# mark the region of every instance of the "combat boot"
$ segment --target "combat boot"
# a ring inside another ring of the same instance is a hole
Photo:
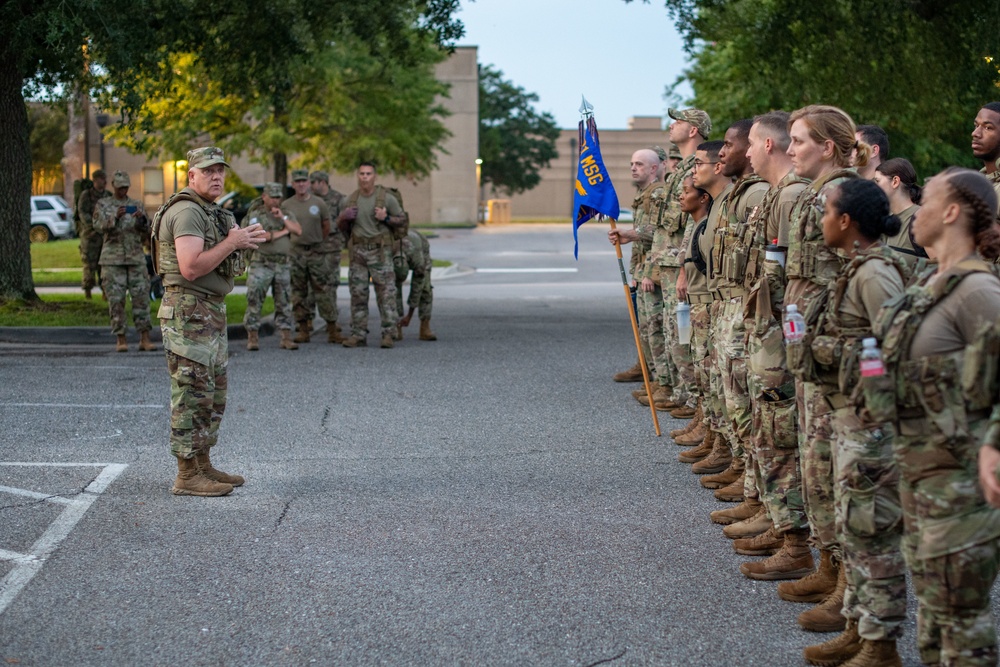
[[[692,466],[692,474],[706,474],[722,472],[731,464],[733,458],[728,444],[721,434],[716,434],[712,452],[705,458]]]
[[[203,476],[213,481],[231,485],[234,487],[242,486],[245,482],[244,476],[229,474],[215,469],[211,463],[209,450],[206,449],[196,454],[195,458],[200,472]]]
[[[300,322],[297,330],[297,334],[293,341],[297,343],[309,343],[311,338],[311,326],[309,326],[305,323]]]
[[[721,472],[716,474],[707,475],[701,478],[700,483],[704,488],[713,489],[717,489],[733,483],[738,480],[742,479],[745,468],[745,464],[742,459],[736,458],[731,461],[728,468]]]
[[[675,444],[688,446],[698,444],[704,439],[708,432],[708,428],[705,426],[704,422],[699,420],[691,431],[686,434],[675,437],[674,440]],[[694,422],[693,417],[691,422]]]
[[[738,522],[727,525],[723,528],[723,535],[730,539],[736,539],[752,537],[760,534],[772,527],[772,523],[769,517],[767,516],[765,507],[761,506],[757,513],[753,516]]]
[[[642,368],[639,361],[637,360],[633,367],[618,373],[613,376],[613,381],[623,383],[642,382],[644,378],[643,377]]]
[[[704,419],[701,400],[699,398],[695,414],[691,417],[691,421],[687,425],[680,429],[675,429],[670,432],[670,438],[676,438],[679,436],[687,434],[694,430]],[[703,436],[699,436],[698,441],[700,441]]]
[[[832,551],[823,548],[820,552],[820,562],[816,571],[797,581],[779,584],[777,589],[779,597],[785,601],[817,603],[822,601],[833,592],[837,585],[839,564],[833,557]]]
[[[679,419],[692,419],[696,413],[697,409],[686,405],[675,409],[669,410],[671,417]]]
[[[824,667],[835,667],[848,661],[861,651],[863,641],[859,635],[857,621],[852,619],[848,619],[844,631],[836,637],[823,643],[806,647],[803,652],[803,657],[808,664]]]
[[[729,525],[755,517],[759,511],[764,508],[760,500],[754,499],[747,499],[735,507],[714,511],[710,513],[711,520],[715,523],[723,525]]]
[[[334,322],[335,323],[327,323],[326,327],[328,343],[342,343],[344,339],[338,324]]]
[[[420,321],[419,341],[436,341],[437,338],[430,328],[429,322],[429,318]]]
[[[394,342],[391,334],[387,334],[381,338],[380,347],[384,349],[389,349],[394,347]]]
[[[769,556],[777,553],[784,548],[784,538],[776,532],[773,526],[762,533],[753,537],[737,539],[733,541],[733,548],[735,552],[741,555],[752,556]]]
[[[685,403],[676,401],[671,397],[672,391],[670,388],[664,387],[662,394],[654,394],[653,403],[657,411],[670,412],[677,409],[686,407]]]
[[[293,350],[299,349],[299,346],[293,341],[289,330],[282,329],[280,333],[281,338],[279,346],[280,349]]]
[[[639,398],[647,395],[647,392],[645,386],[639,388],[631,391],[631,395],[638,400]],[[655,391],[658,385],[654,382],[651,382],[651,389]],[[648,402],[645,404],[648,405]]]
[[[801,613],[798,618],[799,625],[806,630],[816,632],[829,632],[842,631],[846,624],[846,618],[841,614],[846,588],[846,575],[845,570],[842,566],[839,570],[837,584],[833,592],[820,603],[811,609]]]
[[[774,555],[762,561],[742,563],[740,570],[746,577],[756,580],[769,581],[801,578],[812,572],[814,565],[810,548],[808,542],[809,530],[788,530],[783,535],[783,545]],[[743,553],[737,548],[737,553]],[[738,539],[734,546],[740,542]]]
[[[258,331],[247,331],[247,351],[259,351],[259,346]]]
[[[342,342],[342,346],[347,348],[364,347],[368,344],[364,337],[352,335],[352,336],[347,338]]]
[[[657,384],[651,384],[651,388],[653,391],[652,398],[655,405],[665,401],[669,401],[670,395],[665,386]],[[648,407],[650,404],[650,397],[645,394],[637,397],[638,402],[643,405]]]
[[[151,341],[149,337],[149,331],[141,331],[140,334],[140,340],[138,348],[141,351],[155,351],[158,349]]]
[[[745,478],[745,474],[730,484],[715,490],[713,494],[716,499],[725,502],[741,502],[744,500]]]
[[[117,336],[116,341],[116,352],[128,352],[128,347],[126,337],[123,333]]]
[[[715,435],[712,431],[706,431],[705,436],[700,444],[694,447],[681,452],[678,456],[678,460],[683,463],[694,463],[700,461],[706,457],[711,453]]]
[[[843,667],[902,667],[901,657],[897,650],[896,640],[873,640],[861,639],[861,649],[853,658],[843,664]]]
[[[220,496],[226,495],[232,492],[233,486],[227,483],[216,482],[201,474],[195,458],[186,459],[178,457],[178,474],[171,491],[174,495]]]

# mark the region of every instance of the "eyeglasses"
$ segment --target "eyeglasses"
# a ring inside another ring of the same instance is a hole
[[[700,166],[719,163],[719,161],[703,161],[699,159],[696,159],[693,163],[695,167]]]

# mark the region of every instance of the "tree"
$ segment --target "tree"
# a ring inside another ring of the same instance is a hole
[[[52,185],[62,181],[62,147],[68,136],[68,117],[66,104],[44,104],[36,103],[29,105],[27,112],[28,117],[33,177],[33,183],[46,183]]]
[[[511,194],[530,190],[540,182],[539,170],[548,166],[551,160],[559,156],[555,147],[560,132],[552,115],[547,112],[539,113],[531,106],[539,100],[537,94],[525,92],[523,88],[503,79],[503,73],[493,67],[480,65],[479,71],[479,153],[482,160],[482,182],[491,184],[492,188]]]
[[[685,74],[695,90],[693,104],[708,111],[719,129],[736,119],[779,108],[790,110],[816,103],[837,105],[859,122],[881,125],[890,134],[891,154],[909,158],[925,176],[953,163],[977,167],[968,143],[972,120],[983,103],[1000,97],[996,56],[1000,56],[1000,3],[986,3],[972,7],[956,0],[915,0],[872,3],[860,0],[805,3],[795,0],[666,0],[666,7],[676,21],[693,62]]]

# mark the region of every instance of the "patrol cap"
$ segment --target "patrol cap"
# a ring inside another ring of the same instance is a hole
[[[684,159],[678,147],[674,142],[669,142],[669,157],[672,159]]]
[[[275,182],[269,182],[264,184],[262,193],[270,197],[279,198],[283,197],[284,193],[284,187],[282,184]]]
[[[219,148],[215,147],[203,147],[191,150],[187,154],[187,159],[189,166],[193,168],[204,169],[217,164],[221,164],[231,168],[225,160],[223,151]]]
[[[292,181],[298,181],[309,180],[309,171],[306,169],[296,169],[292,171]]]
[[[321,181],[329,183],[329,174],[324,171],[318,170],[312,172],[309,176],[309,181],[314,182]]]
[[[668,108],[668,116],[673,119],[687,122],[696,127],[701,135],[707,139],[711,132],[712,125],[709,115],[703,110],[691,108],[683,110],[679,110],[672,108]]]
[[[661,147],[657,145],[653,145],[648,147],[652,151],[657,154],[659,160],[662,162],[666,161],[668,158],[667,152]]]
[[[91,177],[94,178],[105,178],[106,180],[106,174],[104,170],[100,169],[93,171]]]
[[[112,184],[114,188],[123,187],[130,187],[130,178],[127,172],[124,172],[119,170],[114,173],[112,180]]]

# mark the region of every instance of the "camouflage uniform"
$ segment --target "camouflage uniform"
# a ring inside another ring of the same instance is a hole
[[[671,384],[670,368],[664,334],[663,292],[660,283],[660,268],[648,261],[655,227],[664,211],[664,182],[654,181],[637,193],[632,203],[634,228],[640,237],[633,245],[631,267],[633,277],[640,283],[645,277],[654,281],[653,292],[644,292],[639,284],[637,298],[637,309],[639,314],[640,334],[644,347],[651,380],[666,387]]]
[[[287,235],[278,239],[260,244],[252,254],[248,271],[247,284],[247,306],[243,322],[247,331],[258,331],[260,327],[261,311],[269,289],[273,292],[275,310],[274,315],[275,324],[279,330],[290,331],[293,326],[291,302],[290,269],[289,256],[292,242]],[[281,232],[285,227],[284,221],[272,214],[260,198],[251,204],[242,222],[243,227],[259,223],[266,232]]]
[[[980,173],[984,174],[988,180],[992,183],[999,199],[1000,197],[1000,158],[994,164],[995,170],[991,173],[987,173],[985,165],[980,171]],[[997,217],[1000,217],[999,213]]]
[[[998,659],[996,629],[991,609],[990,592],[1000,566],[1000,511],[987,505],[978,483],[977,452],[984,439],[995,441],[995,429],[987,436],[989,405],[996,400],[996,353],[975,355],[975,347],[965,349],[976,338],[968,332],[1000,319],[1000,286],[989,264],[973,254],[930,281],[931,273],[884,307],[875,331],[882,334],[887,375],[862,380],[866,404],[875,418],[896,418],[894,454],[899,469],[904,525],[903,549],[919,603],[917,643],[923,663],[955,665],[995,665]],[[983,362],[993,357],[992,365]]]
[[[748,384],[753,412],[751,445],[755,465],[753,471],[761,496],[777,532],[798,531],[808,528],[804,504],[797,435],[798,428],[793,379],[787,368],[781,320],[785,286],[784,270],[778,260],[765,260],[765,247],[777,239],[779,248],[787,247],[792,207],[807,182],[790,172],[765,194],[755,214],[751,215],[747,228],[747,244],[750,249],[744,284],[749,290],[747,298],[747,362]]]
[[[326,239],[320,246],[321,252],[326,255],[326,260],[328,264],[328,273],[330,277],[330,294],[334,310],[339,312],[337,306],[337,292],[340,285],[341,265],[343,250],[346,244],[344,234],[335,223],[338,217],[345,207],[346,196],[330,187],[327,194],[319,197],[328,205],[331,221],[331,229]],[[304,306],[309,313],[314,312],[316,302],[314,293],[310,286],[305,299]],[[325,181],[329,176],[324,172],[313,172],[310,176],[310,180],[316,180],[317,175]]]
[[[330,271],[329,253],[326,248],[322,230],[322,219],[329,219],[327,206],[320,197],[310,194],[304,201],[295,196],[282,202],[281,209],[287,214],[293,214],[302,227],[302,234],[292,234],[291,269],[290,273],[293,316],[300,330],[306,330],[308,323],[312,321],[314,310],[308,305],[307,298],[311,290],[321,318],[331,324],[338,320],[334,294],[335,288]]]
[[[715,397],[710,391],[710,371],[709,366],[711,339],[711,316],[710,307],[713,300],[706,279],[708,248],[702,251],[708,221],[707,217],[691,225],[692,231],[689,239],[685,239],[686,254],[684,268],[687,280],[687,300],[690,305],[690,315],[692,330],[690,347],[698,395],[702,398],[703,421],[710,430],[719,432],[722,423],[723,413]]]
[[[650,266],[659,267],[663,297],[663,329],[668,362],[671,366],[670,377],[674,392],[671,398],[676,403],[682,403],[693,408],[697,401],[697,388],[689,346],[679,344],[676,322],[676,310],[678,303],[676,284],[682,266],[680,255],[684,247],[684,239],[690,235],[688,227],[692,225],[691,217],[680,210],[680,198],[684,180],[693,171],[694,155],[690,155],[679,163],[675,171],[670,174],[664,185],[665,208],[654,231],[651,250],[648,261]]]
[[[717,204],[720,208],[719,223],[715,230],[709,265],[709,285],[714,297],[722,303],[719,320],[713,322],[715,334],[715,346],[719,348],[718,372],[722,380],[727,414],[733,439],[729,441],[734,456],[744,461],[747,469],[753,469],[752,452],[747,446],[751,431],[752,414],[747,380],[744,311],[746,292],[744,281],[749,249],[744,242],[748,222],[752,214],[758,207],[769,188],[766,182],[754,174],[739,178],[727,196]],[[752,475],[746,475],[745,497],[756,499],[759,495]]]
[[[94,227],[94,214],[96,207],[100,200],[111,196],[112,192],[105,190],[99,191],[93,188],[88,188],[80,194],[77,204],[77,211],[80,223],[77,227],[81,260],[83,265],[82,288],[86,290],[91,289],[96,285],[95,277],[100,275],[100,259],[104,235]]]
[[[834,516],[831,405],[812,375],[810,352],[809,333],[802,343],[786,347],[789,368],[796,377],[796,398],[799,416],[799,445],[804,497],[813,540],[818,548],[830,550],[839,557]],[[856,171],[838,169],[811,183],[801,194],[792,211],[793,226],[789,241],[786,269],[788,281],[785,294],[785,304],[795,303],[811,331],[825,303],[829,288],[846,262],[823,243],[821,223],[827,194],[847,178],[858,178]]]
[[[102,270],[102,289],[108,300],[112,334],[125,335],[127,323],[125,308],[126,294],[131,296],[132,314],[136,330],[141,333],[151,330],[150,305],[150,287],[143,246],[149,231],[147,218],[140,202],[131,198],[119,199],[109,197],[100,199],[93,217],[94,229],[104,236],[100,259]],[[121,217],[117,217],[118,207],[135,207],[136,213],[124,213]]]
[[[358,209],[357,218],[353,221],[349,249],[350,253],[349,286],[351,297],[351,320],[352,336],[363,340],[367,334],[369,290],[369,283],[374,283],[375,293],[380,315],[381,337],[392,337],[395,332],[399,315],[396,311],[396,287],[392,251],[393,242],[390,227],[374,219],[374,211],[378,196],[377,192],[365,197],[358,191],[350,196],[348,201],[357,203]],[[403,212],[396,198],[385,192],[385,206],[389,216],[402,216]]]
[[[903,293],[906,269],[900,256],[886,246],[876,245],[860,252],[846,265],[834,284],[827,308],[819,320],[812,346],[819,383],[834,410],[831,422],[834,435],[835,518],[838,541],[841,545],[847,584],[843,615],[858,622],[859,636],[872,641],[899,639],[906,616],[905,565],[901,551],[902,517],[898,488],[898,470],[892,457],[893,425],[872,419],[861,399],[858,358],[862,339],[873,335],[871,326],[884,302]]]
[[[423,321],[431,319],[432,313],[433,295],[431,282],[432,262],[429,243],[423,235],[416,231],[410,230],[406,237],[399,242],[402,247],[402,256],[404,260],[405,273],[401,277],[398,270],[395,275],[396,298],[397,310],[401,317],[404,312],[403,299],[403,284],[412,270],[412,276],[409,297],[407,301],[408,307],[418,309],[418,318]]]

